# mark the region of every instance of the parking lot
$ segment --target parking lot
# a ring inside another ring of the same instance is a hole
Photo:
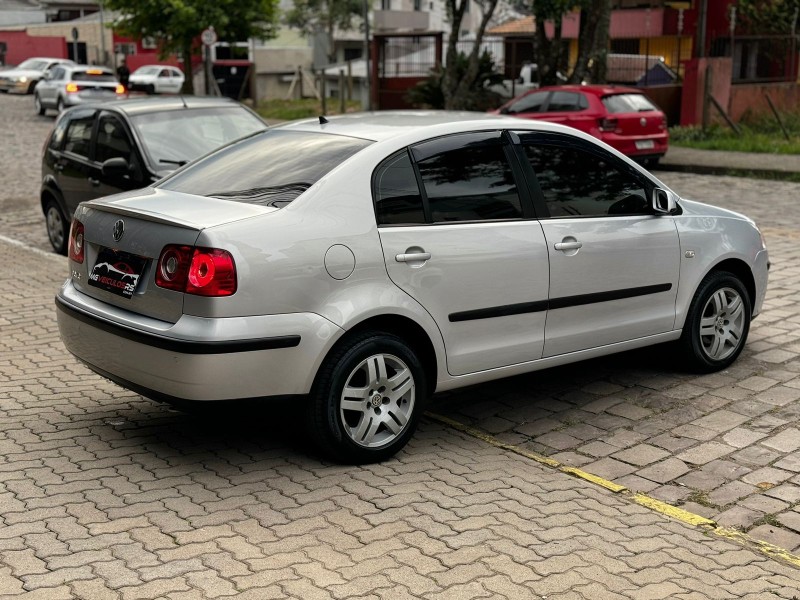
[[[331,465],[310,452],[294,406],[215,407],[198,414],[180,413],[108,383],[75,362],[62,347],[55,324],[53,294],[66,275],[66,259],[51,254],[38,204],[40,152],[54,118],[34,116],[31,97],[0,96],[0,247],[7,259],[0,273],[0,410],[3,419],[0,434],[0,597],[85,598],[213,598],[223,596],[263,598],[632,598],[794,598],[800,585],[800,573],[791,556],[772,558],[778,549],[800,554],[800,358],[800,185],[738,178],[659,173],[678,194],[741,211],[756,219],[766,236],[773,261],[765,310],[754,323],[747,348],[732,369],[700,377],[679,372],[663,349],[632,352],[449,393],[435,398],[431,412],[475,429],[471,436],[429,417],[407,449],[385,464],[356,468]],[[778,548],[735,543],[632,502],[630,494],[615,493],[525,457],[532,452],[674,505]]]

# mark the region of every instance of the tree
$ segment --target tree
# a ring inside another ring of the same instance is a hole
[[[756,35],[772,34],[783,35],[796,32],[800,15],[800,0],[738,0],[738,19],[742,30],[749,34]]]
[[[214,27],[220,41],[237,42],[253,37],[263,39],[274,37],[278,13],[278,0],[157,0],[105,0],[105,8],[120,11],[122,15],[114,25],[116,30],[135,39],[151,37],[158,41],[160,57],[176,52],[182,57],[186,74],[183,92],[194,93],[191,65],[192,56],[198,48],[196,41],[201,32],[209,26]]]
[[[580,11],[580,25],[578,45],[578,54],[575,66],[568,82],[576,84],[588,78],[594,83],[605,83],[611,10],[611,0],[590,0]]]
[[[466,64],[464,69],[457,68],[458,56],[459,52],[457,47],[458,35],[466,8],[469,0],[445,0],[447,14],[450,19],[451,33],[448,39],[444,70],[441,87],[444,99],[444,107],[449,110],[469,110],[469,91],[474,88],[481,69],[481,49],[484,33],[498,3],[498,0],[475,0],[481,9],[482,13],[481,21],[470,51],[466,56]]]
[[[326,34],[327,44],[326,54],[329,63],[336,63],[336,56],[334,38],[336,30],[348,30],[353,28],[353,18],[362,16],[363,10],[363,0],[294,0],[294,5],[286,14],[286,21],[289,26],[299,29],[306,37],[322,33]]]

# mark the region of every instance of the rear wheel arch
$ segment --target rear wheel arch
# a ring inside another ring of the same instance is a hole
[[[432,395],[435,391],[438,372],[438,362],[434,345],[425,329],[411,318],[395,314],[386,314],[370,317],[349,328],[346,332],[328,352],[333,352],[338,346],[348,343],[353,338],[366,331],[377,331],[393,335],[405,341],[418,355],[427,376],[428,388],[428,394]]]

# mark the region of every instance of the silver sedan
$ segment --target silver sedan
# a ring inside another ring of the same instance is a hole
[[[730,366],[744,348],[751,320],[761,310],[767,283],[768,253],[755,223],[743,215],[681,198],[639,166],[589,135],[554,124],[480,115],[429,112],[364,114],[300,122],[256,134],[190,165],[150,188],[84,203],[77,209],[69,236],[69,278],[57,296],[59,328],[67,348],[93,370],[133,390],[158,399],[193,401],[291,396],[305,403],[309,428],[324,454],[341,461],[368,462],[390,457],[407,443],[430,396],[436,392],[659,343],[672,342],[677,354],[691,370],[712,371]]]

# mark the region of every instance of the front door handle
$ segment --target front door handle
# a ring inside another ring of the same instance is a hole
[[[582,248],[582,242],[576,241],[572,241],[570,242],[563,242],[555,243],[554,246],[555,250],[562,251],[573,250],[577,250]]]
[[[421,262],[426,261],[431,259],[431,254],[427,252],[419,252],[415,253],[397,254],[395,258],[397,262]]]

